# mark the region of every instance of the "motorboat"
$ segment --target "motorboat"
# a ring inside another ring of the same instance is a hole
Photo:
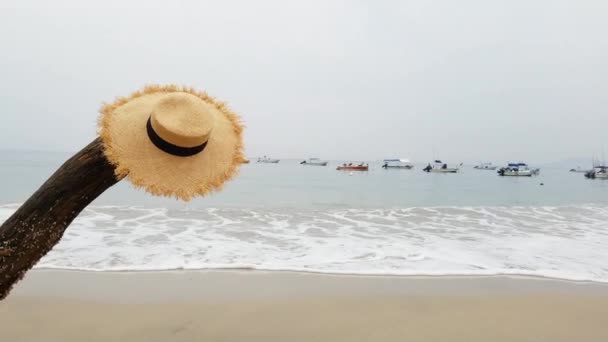
[[[307,160],[305,160],[300,163],[301,165],[318,166],[325,166],[329,163],[327,161],[323,161],[318,158],[310,158]]]
[[[414,168],[414,164],[409,161],[411,160],[407,159],[384,159],[382,167],[386,169],[405,169],[409,170],[413,168]]]
[[[456,173],[459,171],[459,167],[448,167],[448,165],[440,160],[435,160],[433,164],[428,164],[423,170],[423,171],[431,173]]]
[[[257,162],[260,163],[272,163],[274,164],[279,163],[280,160],[278,159],[273,159],[266,156],[265,156],[261,158],[258,158]]]
[[[368,171],[369,167],[369,165],[365,163],[356,164],[350,163],[345,163],[337,167],[337,170],[350,171]]]
[[[537,168],[533,169],[529,168],[527,164],[521,162],[517,163],[510,163],[505,167],[503,167],[498,170],[498,174],[501,176],[530,177],[539,174],[540,170]]]
[[[586,173],[585,172],[585,177],[591,179],[608,179],[608,167],[603,165],[601,166],[597,166],[593,168],[594,169],[590,171]]]
[[[498,167],[490,162],[486,163],[481,163],[474,166],[474,169],[481,170],[496,170]]]

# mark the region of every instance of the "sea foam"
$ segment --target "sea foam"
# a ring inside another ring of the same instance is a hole
[[[89,207],[78,217],[65,233],[60,243],[38,263],[37,268],[66,269],[97,271],[123,271],[234,268],[376,275],[474,275],[517,274],[602,282],[608,281],[608,205],[574,205],[570,206],[474,207],[424,207],[381,209],[339,209],[317,210],[283,209],[232,209],[172,210],[161,208],[123,207]],[[8,218],[18,205],[0,205],[0,222]]]

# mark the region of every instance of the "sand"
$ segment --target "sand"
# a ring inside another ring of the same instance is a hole
[[[608,284],[584,283],[537,278],[511,277],[379,277],[345,276],[282,272],[234,271],[195,272],[105,273],[36,270],[29,273],[27,277],[0,306],[0,341],[254,341],[575,341],[608,341]]]

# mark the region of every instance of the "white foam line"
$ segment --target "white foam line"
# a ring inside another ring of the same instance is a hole
[[[59,267],[47,266],[35,267],[35,269],[46,270],[62,270],[75,271],[98,272],[132,272],[177,271],[195,271],[218,270],[254,270],[261,271],[294,272],[324,274],[366,276],[392,276],[415,277],[419,276],[426,277],[472,277],[495,276],[518,276],[553,279],[580,282],[603,283],[608,283],[608,279],[575,276],[561,274],[549,271],[545,272],[532,272],[524,270],[482,271],[478,272],[452,271],[401,272],[390,272],[381,270],[353,271],[331,271],[318,269],[291,267],[290,268],[263,266],[244,264],[221,264],[219,265],[212,265],[205,267],[195,267],[191,268],[187,267],[163,268],[146,267],[132,268],[117,267],[105,269],[101,269],[82,267]]]
[[[176,210],[107,206],[90,208],[73,223],[60,243],[39,263],[38,268],[65,269],[95,271],[127,271],[196,270],[231,268],[342,274],[405,276],[512,275],[538,276],[580,281],[608,282],[608,206],[586,204],[565,206],[503,207],[424,207],[395,209],[335,209],[307,211],[289,210],[271,211],[240,209],[199,209]],[[0,218],[9,216],[17,207],[0,206]]]

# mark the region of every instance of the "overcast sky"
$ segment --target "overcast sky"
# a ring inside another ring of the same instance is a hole
[[[608,147],[608,0],[561,0],[329,1],[195,1],[160,1],[4,0],[0,4],[0,148],[76,151],[95,137],[97,112],[102,103],[151,83],[173,83],[194,86],[228,102],[246,123],[245,142],[247,155],[253,157],[264,154],[279,157],[318,157],[332,159],[381,159],[387,157],[409,157],[421,163],[437,157],[450,161],[523,160],[533,163],[575,157],[588,157]]]

